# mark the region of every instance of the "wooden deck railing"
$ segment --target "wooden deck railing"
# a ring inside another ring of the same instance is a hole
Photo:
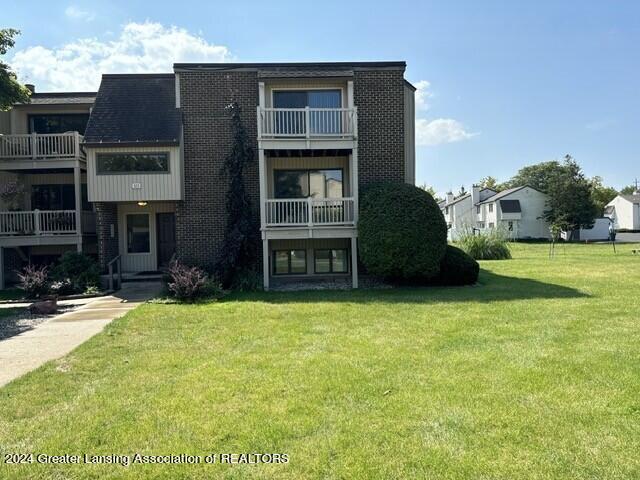
[[[354,198],[329,198],[317,199],[309,197],[302,199],[266,199],[266,216],[265,223],[267,227],[308,226],[354,225],[356,220]]]
[[[30,159],[34,160],[43,159],[70,158],[85,157],[80,145],[84,137],[77,132],[69,132],[58,134],[16,134],[0,135],[0,159]]]
[[[0,236],[33,236],[46,235],[73,234],[77,233],[76,228],[76,214],[75,210],[51,210],[45,211],[36,210],[32,211],[0,212]]]
[[[345,139],[357,137],[357,108],[270,108],[258,107],[257,113],[258,117],[258,134],[260,138],[332,139],[338,138]]]

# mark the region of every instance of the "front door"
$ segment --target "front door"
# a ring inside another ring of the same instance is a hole
[[[157,213],[156,221],[157,239],[158,265],[159,269],[167,266],[169,262],[175,253],[176,246],[175,223],[175,213]]]

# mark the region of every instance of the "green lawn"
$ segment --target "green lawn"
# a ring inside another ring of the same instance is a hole
[[[0,390],[0,452],[39,452],[51,454],[191,454],[259,452],[288,454],[289,464],[255,465],[133,466],[75,465],[0,465],[0,478],[366,478],[573,479],[640,478],[640,257],[631,256],[631,246],[618,246],[617,256],[608,245],[571,245],[558,247],[556,259],[548,260],[546,245],[514,245],[514,260],[483,262],[479,287],[236,295],[216,304],[187,306],[154,304],[141,306],[60,361],[53,362]]]

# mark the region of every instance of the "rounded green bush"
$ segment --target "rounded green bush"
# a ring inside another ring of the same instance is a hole
[[[438,278],[438,283],[442,285],[455,286],[476,284],[479,273],[479,263],[462,250],[454,246],[448,245],[444,256],[442,260],[440,274]]]
[[[440,270],[440,263],[445,253],[447,229],[444,218],[437,204],[430,194],[419,188],[411,185],[398,183],[388,183],[373,185],[364,190],[360,199],[358,230],[360,259],[369,273],[392,279],[403,280],[419,279],[426,280],[437,277]]]

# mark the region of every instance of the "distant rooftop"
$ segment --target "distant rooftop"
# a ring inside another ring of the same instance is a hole
[[[77,104],[90,105],[94,103],[97,92],[39,92],[31,94],[31,102],[28,104],[20,104],[23,105],[50,105],[73,104]]]

